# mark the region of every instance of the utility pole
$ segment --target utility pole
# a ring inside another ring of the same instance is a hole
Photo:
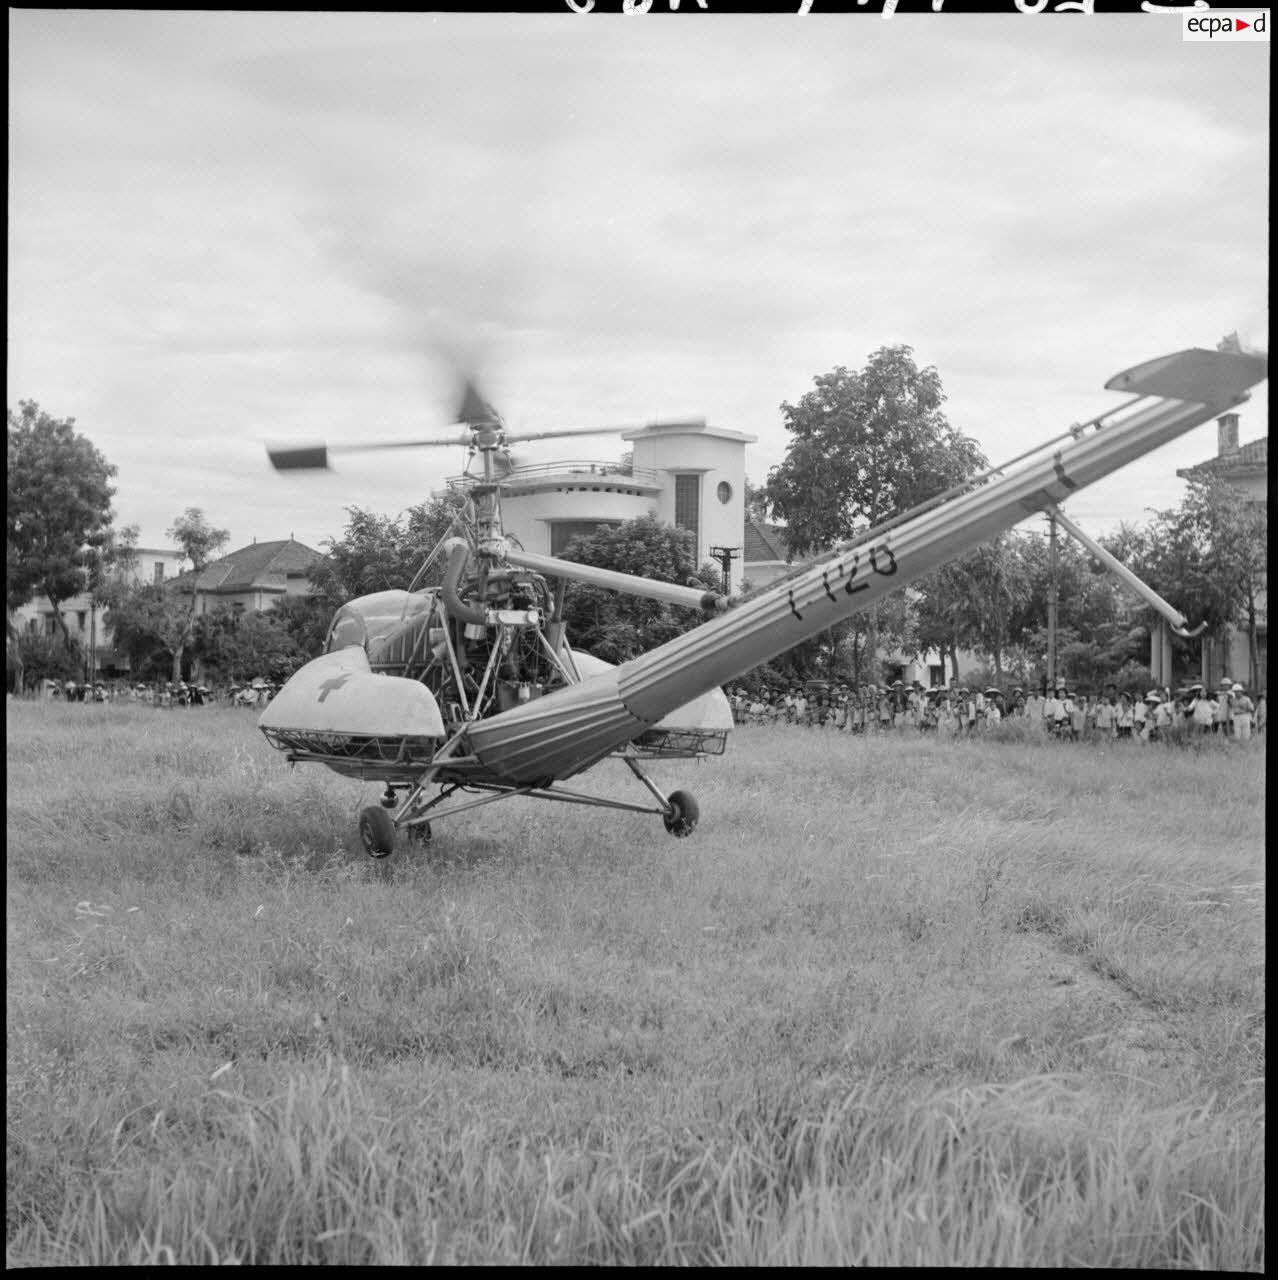
[[[1054,690],[1056,686],[1057,633],[1058,615],[1058,564],[1057,525],[1054,514],[1049,513],[1049,556],[1050,576],[1047,600],[1048,635],[1047,670],[1048,685],[1050,690]]]
[[[718,561],[721,566],[722,576],[722,589],[725,596],[730,595],[730,578],[731,564],[734,558],[739,554],[740,548],[719,546],[712,546],[709,550],[712,558]]]

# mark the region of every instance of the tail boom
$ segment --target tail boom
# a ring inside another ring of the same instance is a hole
[[[1110,380],[1109,387],[1141,391],[1141,373],[1157,366],[1157,387],[1173,387],[1186,398],[1163,397],[1131,406],[1124,417],[1099,422],[1094,432],[882,532],[871,529],[824,562],[614,670],[591,677],[572,688],[483,721],[470,732],[475,754],[485,763],[522,781],[548,776],[566,777],[585,768],[683,705],[858,612],[890,592],[983,543],[1033,514],[1053,508],[1076,492],[1247,399],[1247,388],[1266,377],[1268,360],[1260,356],[1195,349],[1139,366]],[[572,703],[571,728],[559,715]]]

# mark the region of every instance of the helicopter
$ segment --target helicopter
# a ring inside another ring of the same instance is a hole
[[[736,598],[526,552],[502,529],[502,479],[513,471],[511,446],[522,440],[605,433],[619,428],[513,433],[469,381],[464,388],[457,436],[378,444],[267,448],[277,471],[328,467],[333,452],[464,445],[481,464],[464,508],[408,586],[352,599],[336,610],[322,654],[301,667],[281,688],[257,721],[262,733],[292,763],[318,763],[344,776],[383,783],[381,802],[361,810],[358,827],[361,846],[375,859],[393,853],[398,834],[429,840],[433,822],[516,796],[659,815],[671,836],[688,838],[700,823],[699,805],[688,790],[663,794],[644,766],[653,761],[721,756],[734,720],[721,686],[1038,512],[1054,513],[1069,496],[1249,398],[1249,388],[1267,377],[1267,354],[1191,347],[1120,371],[1104,384],[1130,399],[842,543],[814,564],[750,597]],[[575,581],[697,608],[705,620],[681,635],[616,667],[571,646],[563,621],[565,591]],[[620,758],[650,796],[644,804],[567,789],[563,784],[607,758]],[[1187,635],[1184,617],[1132,576],[1128,581]],[[440,586],[420,586],[429,566],[443,564]]]

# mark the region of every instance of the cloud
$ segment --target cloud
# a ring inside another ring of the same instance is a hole
[[[477,369],[507,417],[532,429],[689,412],[759,435],[752,474],[785,449],[777,408],[835,363],[858,364],[880,344],[905,341],[943,374],[953,419],[997,458],[1105,403],[1102,380],[1123,364],[1266,321],[1267,63],[1251,52],[1184,46],[1163,22],[1115,15],[1079,21],[988,15],[895,18],[758,16],[673,24],[500,15],[16,11],[11,16],[10,385],[94,426],[129,465],[120,482],[186,504],[147,464],[178,444],[240,514],[222,523],[260,523],[263,439],[432,431],[451,415],[460,368]],[[413,478],[352,470],[376,501],[403,503]],[[319,486],[310,519],[323,520],[335,494]]]

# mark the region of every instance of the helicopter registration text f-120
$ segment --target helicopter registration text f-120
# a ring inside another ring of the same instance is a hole
[[[515,440],[492,409],[468,387],[461,419],[471,430],[471,451],[484,461],[466,509],[423,566],[445,560],[440,587],[380,592],[344,604],[331,624],[324,654],[296,672],[260,717],[260,728],[293,761],[315,761],[346,775],[384,782],[383,801],[360,814],[360,839],[373,857],[391,853],[398,831],[429,837],[431,821],[517,795],[659,814],[671,834],[688,836],[698,823],[698,805],[685,790],[664,795],[643,768],[648,761],[721,754],[733,720],[720,686],[1039,511],[1052,510],[1078,490],[1248,399],[1248,388],[1267,377],[1266,355],[1194,348],[1146,362],[1113,376],[1105,387],[1130,395],[1123,404],[872,529],[792,579],[733,605],[703,592],[521,552],[502,532],[496,458]],[[571,648],[563,622],[563,598],[573,580],[704,609],[715,616],[673,640],[616,667]],[[562,783],[610,756],[622,759],[653,799],[643,805],[567,790]],[[300,467],[306,450],[272,455],[278,466]]]

